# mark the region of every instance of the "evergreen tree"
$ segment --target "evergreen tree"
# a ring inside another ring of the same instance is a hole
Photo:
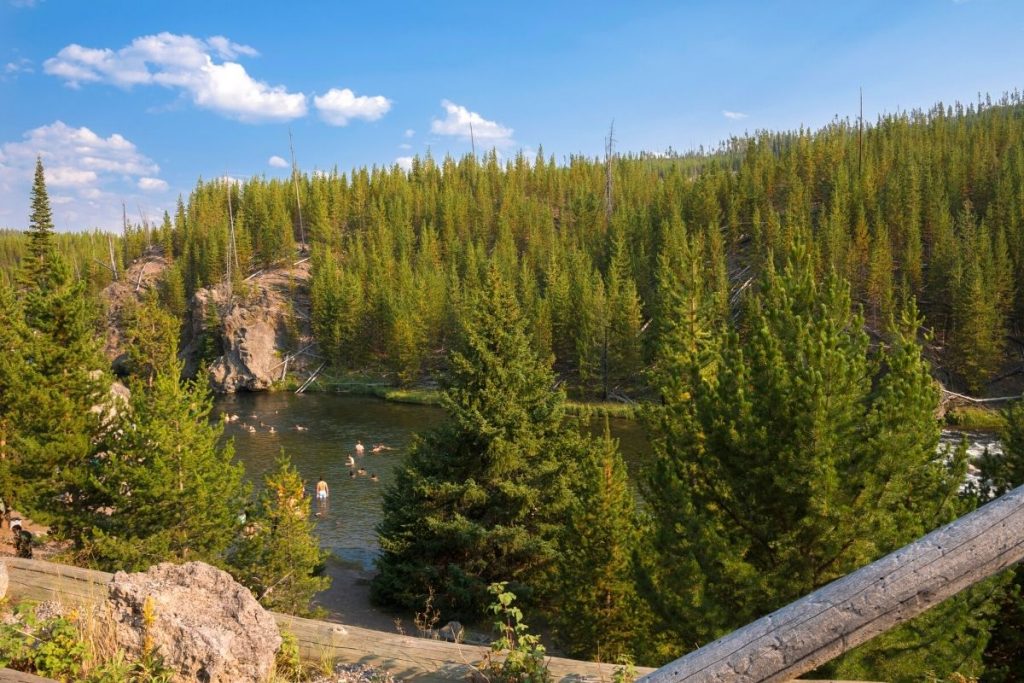
[[[331,579],[319,575],[327,555],[320,547],[309,517],[310,497],[306,494],[304,482],[284,452],[276,460],[275,469],[266,475],[258,506],[250,519],[246,520],[240,539],[230,553],[228,559],[231,571],[238,581],[247,586],[266,609],[301,615],[312,615],[311,600],[315,594],[328,588]]]
[[[419,609],[431,591],[445,616],[479,616],[487,598],[486,587],[497,580],[508,580],[518,596],[534,595],[554,557],[558,531],[568,505],[566,443],[574,438],[563,430],[563,394],[553,389],[554,379],[550,368],[535,356],[525,332],[525,322],[509,284],[491,267],[485,287],[464,323],[462,347],[451,354],[443,401],[450,418],[443,426],[418,438],[384,499],[384,517],[378,529],[382,551],[372,592],[375,601]]]
[[[54,248],[54,229],[51,209],[45,182],[45,174],[41,158],[37,157],[33,185],[30,193],[32,209],[29,220],[28,234],[30,239],[28,256],[24,265],[24,273],[26,280],[37,288],[45,287],[43,280],[48,271],[46,267],[47,259]]]
[[[635,586],[633,564],[638,538],[634,496],[617,443],[611,439],[606,419],[604,438],[581,441],[583,449],[579,456],[579,477],[573,488],[576,496],[566,520],[558,556],[550,615],[557,637],[571,657],[613,662],[624,656],[631,657],[638,645],[642,612]]]
[[[63,256],[56,250],[42,165],[37,159],[30,230],[31,257],[26,260],[20,275],[22,307],[7,306],[6,315],[13,318],[21,307],[25,322],[8,331],[8,342],[22,336],[6,361],[17,381],[0,401],[5,406],[11,490],[4,491],[5,497],[37,521],[50,525],[54,535],[80,541],[83,530],[88,527],[95,508],[88,500],[88,467],[97,457],[99,441],[107,429],[110,380],[94,327],[97,317],[86,295],[85,283],[74,278]]]
[[[159,369],[150,387],[134,382],[130,404],[121,416],[122,426],[109,442],[106,458],[95,462],[96,495],[107,503],[111,514],[98,518],[82,557],[92,565],[108,569],[142,570],[157,562],[201,560],[218,564],[238,530],[237,516],[243,509],[248,492],[241,465],[233,462],[232,444],[218,445],[223,427],[209,420],[212,403],[207,388],[196,381],[180,382],[180,363],[174,361]]]
[[[648,595],[664,595],[652,603],[678,648],[688,649],[761,616],[919,536],[956,513],[956,490],[963,472],[962,460],[950,467],[934,457],[939,432],[933,414],[938,397],[914,336],[917,323],[915,311],[892,333],[891,349],[873,358],[860,316],[853,313],[848,287],[834,275],[818,286],[807,250],[796,249],[781,275],[767,267],[759,294],[749,301],[742,323],[747,335],[727,334],[709,369],[684,348],[676,349],[688,387],[664,386],[665,407],[655,411],[652,427],[657,466],[647,493],[662,554],[646,573]]]
[[[123,308],[121,314],[125,348],[130,372],[151,386],[156,375],[160,369],[170,367],[177,355],[179,321],[159,304],[155,296],[147,296],[142,302],[137,304],[132,301]]]
[[[24,323],[24,313],[15,292],[7,283],[0,279],[0,498],[6,501],[11,501],[15,483],[12,479],[11,469],[13,454],[11,446],[18,423],[12,419],[19,404],[18,397],[24,393],[23,383],[27,378],[27,370],[23,365],[25,359],[21,352],[29,337],[29,333]]]
[[[1012,581],[996,600],[999,612],[994,624],[984,656],[985,672],[983,679],[986,683],[1012,683],[1024,679],[1024,659],[1020,656],[1024,648],[1024,574],[1019,566],[1011,572]],[[979,463],[982,486],[980,491],[982,499],[1001,495],[1024,484],[1024,402],[1019,401],[1010,405],[1003,413],[1004,423],[1001,435],[1002,453],[985,453]]]
[[[175,262],[165,270],[159,286],[160,298],[161,302],[168,312],[180,321],[185,319],[188,309],[184,279],[181,268],[179,263]]]

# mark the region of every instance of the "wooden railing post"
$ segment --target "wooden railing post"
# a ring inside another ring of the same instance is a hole
[[[767,616],[662,667],[640,679],[645,683],[744,683],[788,681],[819,666],[862,643],[918,615],[968,587],[1024,559],[1024,487],[1019,487],[969,514]]]

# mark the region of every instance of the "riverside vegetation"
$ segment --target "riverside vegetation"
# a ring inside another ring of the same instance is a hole
[[[290,258],[306,236],[312,260],[312,326],[320,350],[338,369],[389,373],[408,385],[430,376],[439,379],[448,422],[418,439],[385,501],[375,599],[416,610],[430,594],[445,617],[482,618],[491,584],[505,582],[530,612],[546,618],[560,647],[575,656],[662,664],[898,547],[1020,480],[1020,409],[1006,412],[1006,458],[984,464],[984,488],[960,490],[966,464],[961,450],[936,458],[938,389],[931,376],[974,393],[1014,375],[1024,293],[1019,281],[1024,250],[1024,106],[1016,94],[1003,100],[884,117],[861,134],[846,121],[822,129],[735,139],[714,153],[670,157],[546,160],[417,159],[409,173],[393,168],[295,177],[306,213],[302,225],[288,202],[292,184],[257,178],[241,185],[203,181],[158,228],[131,227],[117,244],[125,261],[155,242],[171,262],[160,290],[137,311],[131,404],[109,411],[109,375],[94,343],[88,292],[106,273],[75,271],[57,248],[39,165],[28,241],[4,240],[20,257],[0,291],[0,485],[2,493],[72,543],[69,556],[92,567],[141,566],[164,559],[205,559],[225,565],[264,601],[283,595],[294,610],[316,589],[317,552],[286,548],[289,537],[313,546],[301,483],[284,458],[247,523],[236,517],[250,496],[228,447],[217,447],[205,387],[178,379],[175,325],[195,289],[232,277],[239,292],[246,272]],[[992,579],[826,666],[820,675],[905,681],[961,675],[1011,681],[1019,666],[1019,576]],[[567,390],[578,398],[637,397],[653,448],[637,506],[614,440],[590,435],[566,409]],[[283,567],[280,557],[303,558],[294,576],[309,581],[288,594],[258,569]],[[85,235],[62,245],[70,258],[96,247]],[[288,536],[273,532],[286,519],[297,526]]]

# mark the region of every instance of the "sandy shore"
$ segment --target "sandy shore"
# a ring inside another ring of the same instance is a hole
[[[396,625],[396,618],[405,633],[415,632],[412,615],[393,614],[370,605],[370,583],[374,573],[359,566],[343,562],[333,556],[327,561],[326,574],[332,578],[331,588],[315,596],[314,603],[328,611],[326,619],[350,625],[395,633],[400,630]]]

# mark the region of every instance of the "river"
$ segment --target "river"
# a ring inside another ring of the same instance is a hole
[[[242,393],[218,398],[215,411],[239,415],[238,421],[226,424],[225,435],[234,439],[236,454],[251,481],[258,482],[273,466],[275,458],[283,448],[307,482],[311,494],[317,479],[323,476],[331,490],[329,502],[312,507],[322,547],[348,565],[371,571],[377,548],[376,527],[381,517],[381,492],[393,479],[395,471],[416,434],[438,426],[445,416],[439,407],[386,402],[376,398],[317,393],[297,395],[290,392],[269,393]],[[635,421],[615,419],[610,422],[634,481],[649,454],[648,444],[642,428]],[[968,433],[969,453],[974,458],[986,448],[999,449],[998,441],[993,434]],[[357,466],[366,469],[366,475],[351,478],[345,462],[359,440],[365,445],[366,455],[357,458]],[[943,443],[958,443],[962,435],[954,432],[943,432]],[[393,449],[371,454],[373,444],[382,443]],[[375,473],[379,481],[370,479]]]

